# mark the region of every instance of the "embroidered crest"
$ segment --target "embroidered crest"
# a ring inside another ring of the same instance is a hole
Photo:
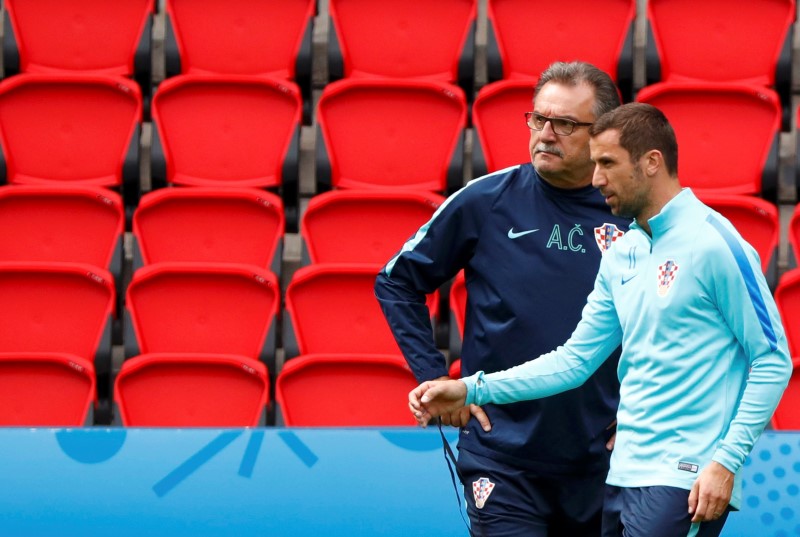
[[[614,224],[605,223],[598,227],[594,228],[596,242],[601,252],[604,253],[610,248],[614,241],[623,236],[625,233]]]
[[[481,509],[485,506],[485,503],[496,485],[487,478],[483,477],[478,480],[473,482],[473,492],[476,508]]]
[[[674,281],[679,268],[677,264],[672,259],[666,261],[658,267],[658,295],[662,297],[666,296],[670,289]]]

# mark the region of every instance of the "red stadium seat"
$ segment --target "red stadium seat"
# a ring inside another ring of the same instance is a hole
[[[125,222],[124,208],[120,197],[117,193],[100,187],[55,185],[17,185],[0,187],[0,261],[39,261],[43,262],[60,261],[91,264],[109,270],[116,281],[120,279],[123,259],[123,237]]]
[[[449,336],[449,346],[451,366],[451,377],[455,369],[460,372],[460,360],[463,339],[465,320],[467,297],[465,278],[464,272],[460,271],[454,279],[449,292],[450,331]],[[454,377],[459,378],[460,374]]]
[[[453,379],[458,379],[462,377],[461,370],[461,358],[451,361],[448,371],[448,375]]]
[[[792,356],[794,364],[796,368],[800,366],[800,269],[795,268],[784,273],[781,277],[774,294],[777,306],[784,324],[790,352]]]
[[[460,82],[465,91],[473,85],[475,28],[477,11],[477,0],[438,0],[434,2],[427,0],[378,1],[370,0],[329,0],[331,27],[329,42],[329,70],[331,78],[375,76],[395,78],[422,78],[452,83]]]
[[[296,271],[286,290],[283,339],[285,356],[289,358],[302,354],[329,353],[361,353],[400,354],[399,349],[374,294],[375,278],[381,268],[381,264],[345,263],[323,263],[304,267]],[[428,305],[434,319],[438,313],[438,292],[428,296]]]
[[[95,373],[92,363],[87,359],[67,353],[47,352],[0,352],[0,426],[51,427],[80,427],[93,424],[94,405],[97,400]]]
[[[107,402],[110,397],[111,348],[112,321],[115,315],[115,290],[112,275],[101,268],[86,264],[54,262],[41,263],[31,262],[1,262],[0,267],[0,337],[0,353],[23,353],[27,352],[66,353],[80,357],[94,364],[94,372],[97,376],[97,395],[100,400]]]
[[[3,48],[6,76],[18,73],[88,73],[134,77],[145,87],[150,85],[151,61],[151,36],[155,1],[151,0],[48,0],[39,1],[5,0],[6,11]]]
[[[301,222],[304,264],[338,262],[386,263],[417,230],[427,221],[444,201],[443,197],[437,194],[424,191],[337,190],[320,194],[311,198]]]
[[[778,210],[776,206],[768,201],[750,196],[732,195],[709,193],[702,193],[698,196],[703,202],[719,212],[733,224],[747,242],[751,244],[757,251],[761,260],[762,269],[771,288],[774,289],[777,284],[778,274],[778,252],[780,236],[780,230]]]
[[[784,105],[784,128],[789,129],[789,109],[791,94],[792,50],[792,29],[795,19],[795,0],[766,0],[732,4],[727,0],[648,0],[647,8],[648,36],[646,50],[647,83],[693,81],[741,82],[774,88],[779,94]]]
[[[150,353],[125,360],[115,383],[114,398],[122,425],[140,427],[250,427],[264,424],[265,407],[269,394],[269,380],[266,366],[245,356],[222,354],[192,353]]]
[[[275,322],[280,302],[280,289],[276,276],[267,270],[255,266],[217,263],[159,263],[145,266],[135,272],[128,287],[126,298],[125,349],[128,358],[141,354],[173,352],[236,354],[266,363],[270,371],[274,371],[275,349]]]
[[[284,215],[282,200],[272,193],[252,188],[228,188],[193,187],[160,189],[144,195],[133,217],[134,255],[134,270],[145,264],[165,262],[224,262],[255,265],[280,275],[284,229]]]
[[[521,78],[491,83],[485,86],[480,90],[472,108],[472,118],[476,136],[472,154],[473,158],[472,177],[478,177],[514,165],[530,162],[531,158],[528,148],[530,131],[524,122],[524,112],[532,110],[534,89],[537,82],[536,78]]]
[[[800,204],[795,206],[790,219],[788,232],[787,232],[790,249],[789,253],[790,263],[790,268],[796,268],[799,260],[800,260]]]
[[[308,48],[305,68],[310,74],[310,54],[312,22],[315,12],[315,0],[166,0],[167,28],[166,46],[168,76],[180,74],[228,74],[265,75],[286,79],[296,79],[298,57],[304,47]]]
[[[166,0],[165,64],[167,77],[184,74],[263,75],[296,82],[303,96],[306,120],[310,120],[311,103],[312,27],[316,9],[316,0]]]
[[[778,155],[781,113],[777,95],[769,89],[750,85],[727,83],[663,83],[643,88],[637,95],[637,101],[651,104],[662,110],[674,128],[681,153],[679,174],[684,186],[692,187],[696,192],[713,191],[720,193],[757,195],[774,202],[777,198]],[[741,127],[747,125],[747,144],[741,144]]]
[[[536,77],[554,61],[586,61],[605,71],[617,82],[626,98],[631,94],[633,66],[633,27],[636,11],[636,0],[596,0],[589,2],[578,0],[554,2],[527,0],[487,0],[488,40],[487,58],[490,80]]]
[[[94,75],[33,75],[21,74],[0,82],[0,140],[5,161],[5,181],[11,184],[63,183],[109,187],[123,187],[124,204],[131,209],[139,201],[139,138],[142,110],[141,96],[137,84],[125,78]]]
[[[772,419],[772,425],[774,429],[781,430],[791,430],[800,432],[800,368],[796,364],[793,374]]]
[[[374,354],[308,354],[291,359],[284,365],[276,384],[276,400],[281,408],[284,426],[329,426],[333,427],[364,426],[410,426],[416,423],[408,408],[407,400],[408,394],[418,384],[402,356]]]
[[[299,136],[302,110],[300,94],[293,83],[268,77],[183,75],[163,81],[153,100],[154,136],[152,162],[154,187],[160,187],[169,184],[183,186],[250,187],[280,189],[287,214],[287,225],[296,223],[298,183]]]
[[[463,185],[463,139],[467,115],[467,106],[463,92],[457,87],[444,83],[416,80],[361,79],[344,79],[326,86],[319,101],[317,115],[320,132],[317,138],[317,192],[337,188],[402,188],[440,192],[453,191]],[[376,129],[382,134],[376,137]]]

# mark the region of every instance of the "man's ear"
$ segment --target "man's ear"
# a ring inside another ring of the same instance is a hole
[[[659,151],[654,149],[647,152],[642,158],[642,162],[644,173],[648,176],[652,177],[661,169],[665,166],[663,154]]]

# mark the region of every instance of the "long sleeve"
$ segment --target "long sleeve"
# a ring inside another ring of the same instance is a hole
[[[616,311],[608,289],[603,263],[578,325],[567,342],[551,352],[507,370],[490,374],[479,372],[463,380],[468,387],[467,403],[482,405],[488,403],[508,403],[545,397],[579,387],[595,372],[621,342],[622,333]]]
[[[475,210],[467,187],[450,197],[424,226],[402,246],[401,250],[390,260],[377,276],[375,286],[375,294],[395,338],[417,379],[423,381],[447,375],[446,360],[436,346],[428,308],[425,303],[427,294],[431,293],[453,277],[467,262],[479,230],[478,223],[482,216],[472,214]]]
[[[723,226],[715,220],[710,220],[726,241],[736,263],[721,261],[729,259],[721,256],[707,256],[706,262],[714,267],[705,271],[715,275],[713,292],[720,310],[727,324],[742,347],[748,363],[749,371],[741,394],[729,394],[740,399],[730,424],[712,458],[733,472],[738,471],[775,410],[791,374],[792,364],[786,340],[777,309],[766,282],[761,274],[757,257],[751,252],[749,256],[743,245]]]

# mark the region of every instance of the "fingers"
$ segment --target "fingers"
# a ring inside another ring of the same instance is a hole
[[[438,385],[429,385],[420,398],[420,402],[422,405],[426,405],[436,398],[441,390]]]
[[[688,499],[688,513],[694,516],[697,510],[698,502],[698,492],[699,486],[698,481],[695,481],[690,491]],[[695,521],[693,517],[693,522]]]
[[[487,414],[485,412],[480,406],[474,404],[470,404],[468,408],[469,408],[469,413],[476,418],[483,430],[487,432],[491,431],[491,424]]]
[[[693,515],[691,521],[694,523],[717,520],[724,514],[727,508],[728,502],[723,498],[714,497],[706,491],[698,479],[694,484],[690,492],[688,502],[688,511],[690,515]]]
[[[456,427],[463,427],[467,425],[470,417],[469,409],[466,407],[462,407],[450,413],[444,413],[441,417],[443,424],[447,424]]]
[[[691,520],[694,523],[713,521],[719,519],[725,512],[727,508],[727,504],[716,502],[712,503],[708,502],[704,502],[701,498],[698,502],[696,510]]]
[[[431,417],[424,409],[420,410],[420,409],[414,407],[410,401],[409,408],[412,414],[420,427],[426,427],[431,418]]]
[[[616,432],[615,430],[606,445],[606,449],[609,451],[613,451],[615,444],[616,436]],[[609,430],[615,429],[617,424],[617,420],[615,418],[606,428],[607,432]]]
[[[421,410],[422,406],[420,402],[420,398],[424,392],[425,382],[416,388],[409,392],[409,405],[412,410],[412,412],[416,411]]]
[[[450,380],[448,381],[428,381],[421,384],[409,393],[409,407],[416,420],[421,424],[426,423],[432,418],[443,416],[448,414],[457,422],[466,421],[469,415],[463,417],[457,416],[453,418],[452,414],[465,406],[466,386],[463,382]]]
[[[409,409],[419,425],[422,427],[426,427],[431,417],[420,401],[421,396],[427,389],[427,382],[420,384],[420,385],[409,393]]]
[[[613,451],[615,445],[616,433],[614,433],[606,444],[606,449],[609,451]]]

